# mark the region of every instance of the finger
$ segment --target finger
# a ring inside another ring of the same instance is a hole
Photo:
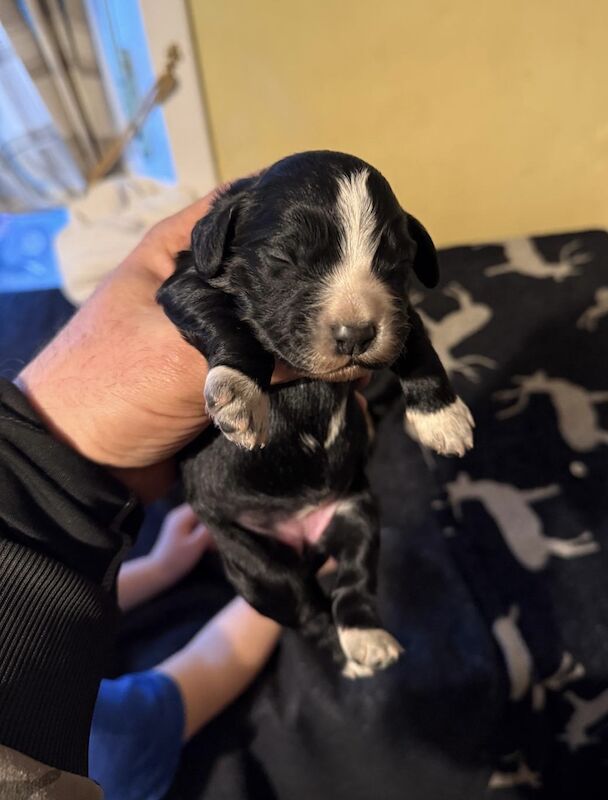
[[[336,570],[338,565],[336,561],[333,557],[329,557],[328,559],[322,566],[316,574],[320,577],[333,573]]]
[[[213,550],[217,549],[215,540],[211,532],[203,523],[199,523],[193,534],[199,538],[205,543],[204,545],[205,549],[209,549]]]
[[[208,529],[204,524],[199,521],[197,525],[193,528],[191,532],[190,537],[194,539],[204,538],[211,535]]]
[[[367,413],[368,405],[368,401],[360,392],[356,391],[355,394],[355,398],[364,414]]]
[[[356,380],[354,384],[355,391],[363,391],[370,383],[372,379],[372,372],[368,372]]]
[[[215,549],[215,542],[209,530],[204,525],[199,524],[190,535],[188,542],[194,546],[197,551],[201,553],[208,549]]]
[[[295,380],[302,375],[283,361],[277,360],[275,362],[275,366],[272,377],[272,383],[281,383]]]
[[[199,519],[189,504],[185,503],[174,508],[168,515],[171,519],[172,524],[180,530],[189,534],[198,525]]]

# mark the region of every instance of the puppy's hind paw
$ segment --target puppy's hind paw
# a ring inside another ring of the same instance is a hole
[[[251,450],[257,447],[262,447],[266,444],[268,436],[269,398],[252,379],[234,368],[223,366],[218,366],[211,369],[206,380],[204,394],[208,412],[214,423],[230,441],[241,447]]]
[[[359,678],[365,678],[373,676],[374,671],[371,667],[359,664],[359,663],[353,660],[348,660],[345,665],[342,671],[343,676],[351,680],[355,680]]]
[[[394,663],[405,650],[394,637],[386,631],[380,628],[367,629],[363,628],[338,628],[340,643],[347,658],[347,663],[343,671],[344,676],[352,678],[359,677],[367,677],[377,670],[384,669]]]

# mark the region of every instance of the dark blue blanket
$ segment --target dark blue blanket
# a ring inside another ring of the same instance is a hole
[[[402,402],[392,377],[382,374],[370,388],[371,408],[380,423],[370,472],[385,520],[380,580],[381,611],[387,627],[398,636],[408,651],[397,665],[373,679],[351,682],[340,677],[295,634],[287,632],[269,668],[246,696],[189,744],[171,797],[243,800],[376,800],[473,800],[477,798],[605,798],[608,779],[608,592],[606,588],[608,540],[608,236],[600,231],[475,248],[457,248],[442,252],[443,282],[439,289],[415,298],[436,346],[477,421],[476,448],[461,461],[424,455],[402,432]],[[126,619],[120,670],[150,666],[187,639],[230,594],[213,559],[206,557],[198,570],[183,583]],[[56,293],[0,297],[0,371],[9,377],[71,312]],[[151,517],[138,547],[148,548],[157,528],[158,511]]]

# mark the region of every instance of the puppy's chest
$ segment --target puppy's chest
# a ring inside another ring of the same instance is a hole
[[[268,451],[266,455],[273,457],[269,472],[287,477],[291,475],[295,490],[312,486],[325,487],[334,493],[339,493],[343,481],[348,481],[354,468],[360,466],[366,450],[366,433],[361,412],[352,392],[347,385],[327,386],[304,383],[280,390],[271,398],[271,407]]]
[[[188,497],[204,519],[234,521],[255,533],[271,536],[300,551],[317,543],[332,520],[338,503],[352,491],[353,482],[364,468],[368,446],[366,422],[350,386],[303,382],[271,389],[269,437],[266,447],[248,451],[237,447],[218,432],[209,432],[206,444],[185,463],[184,470]]]
[[[304,384],[280,391],[272,398],[269,443],[263,452],[268,471],[258,478],[278,501],[278,506],[263,501],[241,511],[238,518],[240,524],[257,533],[270,536],[299,551],[317,545],[331,521],[341,498],[348,493],[354,476],[363,463],[367,445],[365,428],[360,408],[348,386],[332,386],[324,390]]]

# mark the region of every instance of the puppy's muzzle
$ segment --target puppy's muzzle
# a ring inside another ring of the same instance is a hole
[[[332,326],[332,333],[335,339],[336,353],[340,355],[357,356],[367,351],[374,341],[376,337],[376,326],[371,322],[367,322],[359,325],[347,325],[341,324]]]

